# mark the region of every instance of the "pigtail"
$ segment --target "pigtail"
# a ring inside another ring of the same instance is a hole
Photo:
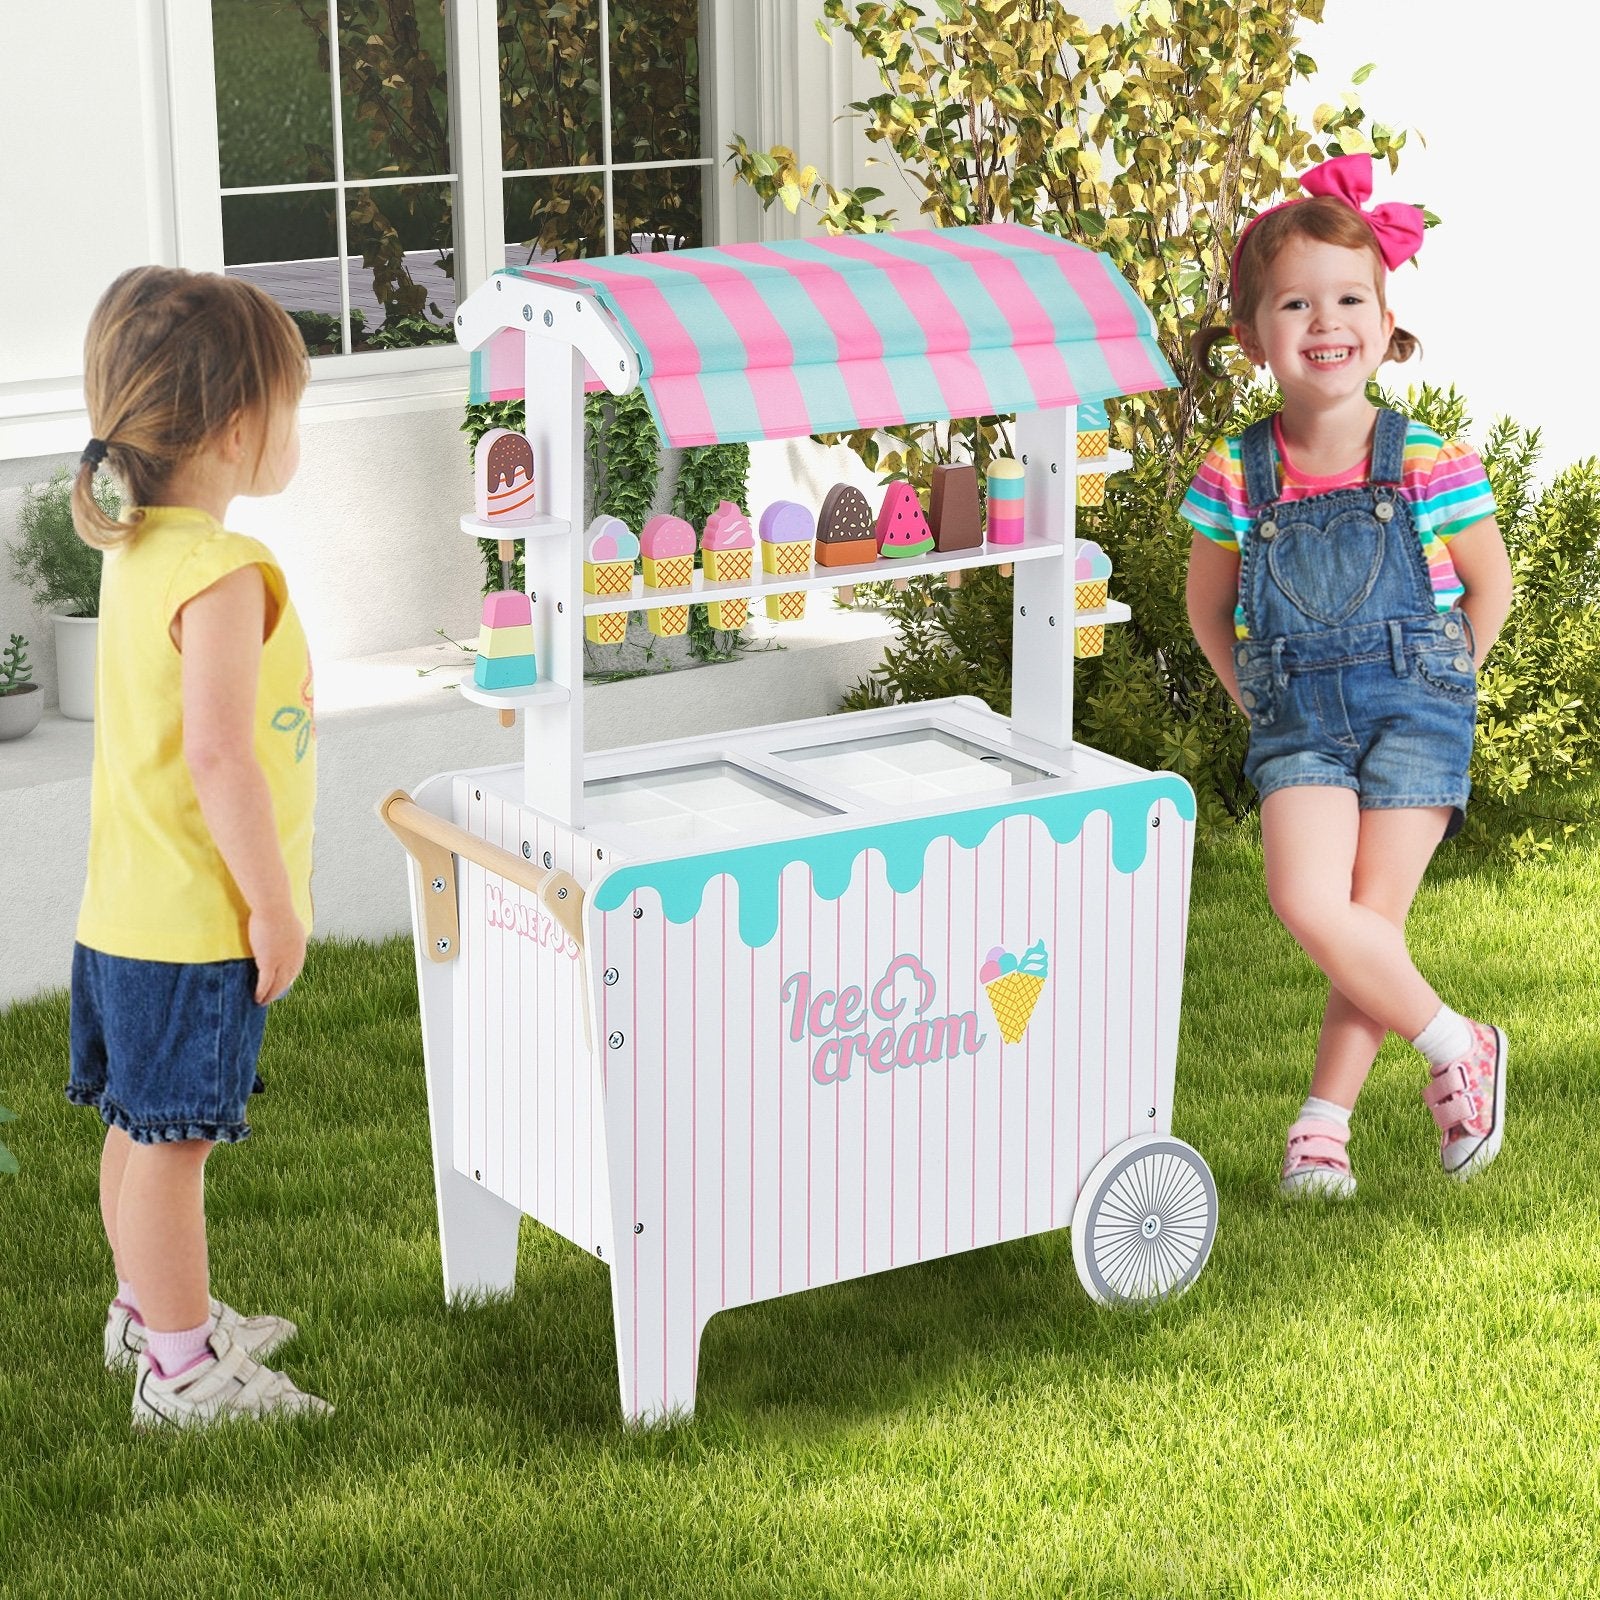
[[[1215,380],[1223,380],[1227,375],[1218,370],[1212,360],[1212,353],[1217,345],[1234,338],[1230,328],[1220,325],[1213,325],[1199,330],[1191,336],[1190,351],[1195,371],[1199,375]]]
[[[1386,361],[1405,362],[1421,352],[1421,342],[1415,335],[1404,329],[1396,326],[1393,331],[1384,357]]]

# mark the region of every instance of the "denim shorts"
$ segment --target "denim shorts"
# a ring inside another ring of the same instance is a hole
[[[1429,621],[1415,619],[1342,630],[1338,638],[1314,635],[1270,641],[1240,640],[1234,652],[1241,696],[1252,722],[1244,772],[1262,798],[1279,789],[1296,786],[1334,786],[1357,791],[1361,809],[1447,807],[1454,811],[1446,835],[1458,830],[1470,789],[1468,775],[1476,721],[1476,678],[1467,619],[1456,611]]]
[[[141,1144],[198,1140],[236,1143],[250,1135],[246,1112],[250,1095],[264,1088],[256,1069],[268,1007],[255,1003],[256,963],[248,958],[196,964],[171,963],[114,956],[76,944],[71,979],[69,1101],[97,1109],[103,1121]]]

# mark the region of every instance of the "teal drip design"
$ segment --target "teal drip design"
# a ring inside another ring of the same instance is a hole
[[[855,829],[618,868],[603,879],[592,893],[592,903],[601,913],[617,909],[640,890],[654,890],[669,921],[682,925],[697,916],[707,886],[720,875],[732,876],[739,889],[739,932],[748,949],[764,947],[777,932],[779,879],[786,866],[803,861],[810,867],[814,892],[824,900],[837,901],[848,889],[858,857],[874,849],[883,857],[888,882],[897,894],[908,893],[920,884],[928,846],[945,837],[965,849],[975,849],[1008,817],[1030,814],[1043,822],[1058,845],[1074,841],[1091,813],[1106,812],[1112,823],[1112,862],[1118,872],[1129,875],[1142,867],[1149,846],[1149,811],[1166,798],[1186,821],[1195,819],[1194,794],[1186,783],[1171,773],[1163,773],[1133,783]]]

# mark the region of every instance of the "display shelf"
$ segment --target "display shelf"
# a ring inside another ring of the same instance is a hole
[[[1111,450],[1101,456],[1086,458],[1076,458],[1074,464],[1076,476],[1099,474],[1110,475],[1130,470],[1133,464],[1131,454],[1118,450]]]
[[[566,687],[550,681],[542,681],[530,686],[497,690],[487,690],[479,687],[469,672],[458,684],[462,697],[478,704],[505,710],[536,704],[558,705],[568,702],[571,694]]]
[[[583,614],[589,616],[619,612],[656,609],[676,605],[708,603],[804,591],[822,590],[902,579],[917,575],[1010,564],[1061,556],[1064,547],[1059,540],[1030,536],[1021,545],[989,546],[917,557],[883,559],[859,565],[842,567],[813,567],[807,574],[775,575],[756,570],[749,580],[723,583],[706,583],[703,571],[696,568],[690,587],[670,590],[644,588],[641,576],[636,576],[628,594],[584,597]]]
[[[514,523],[484,519],[473,513],[463,513],[459,523],[461,531],[475,538],[514,541],[568,534],[571,526],[567,519],[541,514],[529,519]]]

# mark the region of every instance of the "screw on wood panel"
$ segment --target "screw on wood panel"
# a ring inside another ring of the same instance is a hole
[[[548,327],[553,327],[553,312],[547,309],[543,314],[543,318],[544,324]]]
[[[1052,462],[1050,466],[1050,470],[1052,474],[1056,474],[1058,471],[1058,465],[1056,462]]]
[[[531,305],[525,304],[522,310],[524,320],[531,321],[533,313]]]
[[[564,613],[564,601],[558,601],[556,609],[557,609],[558,613]]]
[[[633,1230],[636,1235],[642,1234],[644,1230],[644,1225],[637,1221],[634,1225]]]
[[[542,859],[543,864],[546,869],[550,869],[553,865],[553,857],[552,852],[548,851],[543,852]]]
[[[1025,467],[1028,463],[1029,457],[1025,452],[1021,458],[1022,463]]]
[[[1152,827],[1160,827],[1160,819],[1158,815],[1157,817],[1152,817],[1151,824]]]
[[[481,1170],[474,1170],[474,1179],[481,1182],[482,1180]]]
[[[1153,1119],[1156,1115],[1156,1108],[1152,1107],[1147,1113],[1147,1117]]]
[[[496,275],[495,282],[495,286],[496,292],[500,292],[503,287],[503,279]]]
[[[598,1244],[595,1248],[595,1253],[598,1257],[603,1259],[603,1250]]]
[[[436,948],[441,954],[449,952],[451,941],[446,937],[442,937],[436,940]]]
[[[1019,608],[1019,614],[1024,617],[1027,615],[1027,607],[1024,605]]]
[[[603,850],[597,848],[594,852],[595,861],[604,860]]]
[[[608,1044],[611,1048],[616,1049],[621,1048],[624,1042],[624,1036],[622,1032],[618,1031],[613,1031],[608,1037]]]
[[[606,969],[603,976],[604,982],[607,986],[614,986],[619,980],[620,975],[618,969],[611,967]]]
[[[524,858],[531,860],[532,854],[532,847],[530,841],[524,841],[521,847]]]
[[[440,877],[436,877],[431,880],[431,888],[434,893],[442,893],[446,887],[445,880]]]
[[[581,313],[583,309],[583,303],[581,299],[575,301],[576,309],[578,313]]]
[[[558,900],[565,900],[568,896],[568,890],[564,887],[557,889],[557,896]]]
[[[642,918],[644,914],[642,907],[635,907],[633,911],[633,916],[636,920]]]
[[[456,319],[457,325],[460,326],[464,325],[464,318],[462,315],[458,315]]]
[[[1056,626],[1056,618],[1052,615],[1048,617],[1048,625],[1053,628]]]
[[[474,801],[481,801],[482,797],[481,791],[474,789]]]

